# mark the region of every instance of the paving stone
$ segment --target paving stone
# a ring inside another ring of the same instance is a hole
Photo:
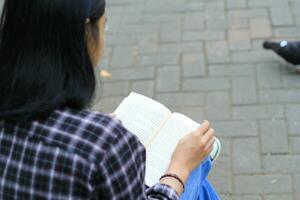
[[[154,68],[150,67],[146,67],[148,68],[134,68],[120,69],[116,69],[108,71],[112,74],[110,81],[111,80],[113,81],[118,80],[137,80],[150,79],[154,77],[155,71],[154,73]]]
[[[256,65],[256,71],[258,86],[260,88],[277,88],[282,86],[280,74],[279,65],[276,63],[262,63],[264,64],[260,64]]]
[[[215,130],[216,132],[215,134],[216,136],[220,141],[222,145],[222,149],[220,155],[220,156],[230,159],[231,162],[231,144],[232,146],[231,140],[230,138],[226,138],[221,136],[222,134],[220,133],[224,131],[222,130],[217,129]],[[219,170],[223,170],[225,168],[219,167],[221,168],[215,167]],[[231,171],[231,167],[230,170],[229,170],[223,173],[227,174],[225,173],[230,173]],[[213,124],[213,129],[214,127],[214,122]]]
[[[159,47],[160,48],[158,44],[153,42],[145,42],[145,41],[144,39],[142,43],[138,43],[137,46],[137,55],[148,54],[156,54],[160,52],[159,49],[160,51]],[[158,36],[156,36],[157,38],[157,40],[155,38],[154,41],[159,41],[158,40]],[[174,53],[172,52],[171,52],[169,53]],[[150,39],[151,40],[154,38]],[[176,51],[175,53],[177,53]]]
[[[270,9],[271,13],[271,17],[272,23],[274,26],[288,25],[292,25],[293,23],[293,18],[290,10],[289,7],[275,7]]]
[[[284,120],[275,120],[273,121],[260,121],[261,139],[261,149],[262,153],[287,153],[289,152],[288,141],[287,129],[286,124]]]
[[[295,17],[295,21],[297,27],[298,26],[300,25],[300,15],[299,17]]]
[[[201,78],[197,79],[184,79],[183,82],[183,91],[213,91],[228,90],[230,87],[230,83],[229,79],[223,78]]]
[[[199,107],[180,107],[178,111],[179,112],[189,117],[194,120],[194,121],[198,123],[202,123],[207,117],[205,115],[204,109],[205,108],[197,106]]]
[[[299,154],[300,152],[300,137],[291,137],[293,136],[289,137],[290,150],[292,153],[296,153]]]
[[[183,73],[183,77],[196,77],[205,76],[206,74],[206,68],[204,54],[202,53],[190,53],[188,54],[183,54],[182,63]]]
[[[270,23],[268,19],[266,18],[254,18],[250,20],[250,33],[252,38],[268,38],[272,36],[272,33]]]
[[[264,43],[265,39],[253,39],[252,42],[252,49],[255,50],[259,50],[259,51],[263,50],[263,41]],[[276,64],[275,63],[274,60],[272,63]]]
[[[283,81],[283,86],[287,88],[299,88],[300,86],[300,79],[299,75],[295,74],[291,75],[285,75],[282,77]]]
[[[158,69],[158,73],[157,88],[158,91],[163,92],[178,91],[180,88],[180,70],[179,66],[172,66],[170,67],[163,67]]]
[[[300,173],[300,167],[299,169],[300,163],[300,155],[266,155],[262,157],[263,163],[263,169],[265,172],[272,173]]]
[[[160,13],[152,13],[148,12],[150,13],[145,13],[142,17],[142,22],[149,23],[165,22],[169,22],[176,21],[180,20],[182,17],[180,14],[176,13],[164,13],[166,12]]]
[[[219,194],[220,199],[225,200],[232,200],[232,195],[229,193],[221,193],[223,194]]]
[[[206,108],[206,114],[209,120],[210,119],[216,120],[225,119],[230,119],[231,117],[231,106],[230,97],[228,93],[226,92],[214,92],[212,93],[207,93],[206,96],[206,105],[205,110]]]
[[[286,116],[288,120],[288,122],[289,134],[293,135],[297,135],[300,136],[300,105],[288,105],[286,108]]]
[[[228,21],[228,29],[232,30],[237,29],[248,29],[249,27],[249,20],[247,18],[243,18],[235,17],[233,18],[229,18]]]
[[[225,8],[225,2],[223,1],[210,1],[206,3],[205,6],[205,10],[208,11],[223,11]]]
[[[115,111],[115,110],[122,101],[125,98],[123,97],[104,97],[106,98],[101,98],[96,102],[95,103],[93,107],[96,110],[98,110],[104,113],[111,113]]]
[[[143,81],[133,81],[131,85],[131,91],[142,94],[148,97],[153,98],[154,96],[154,81],[151,80],[147,81],[141,80]]]
[[[209,11],[205,11],[204,14],[205,12],[204,18],[207,20],[224,20],[226,17],[225,11],[224,10],[220,11],[222,10],[216,11],[211,10]]]
[[[173,54],[157,54],[139,55],[135,64],[135,65],[141,67],[141,66],[145,67],[150,66],[156,66],[171,65],[175,65],[179,64],[179,54],[175,53]]]
[[[209,75],[212,76],[216,76],[221,77],[225,76],[232,77],[249,76],[253,76],[254,74],[254,66],[250,64],[236,64],[238,65],[232,64],[221,64],[217,65],[209,65]]]
[[[223,29],[227,29],[229,26],[229,21],[226,19],[210,19],[212,20],[208,20],[204,21],[207,23],[205,23],[206,25],[206,29],[210,30],[214,30],[218,29],[222,30]]]
[[[296,193],[300,193],[300,174],[296,174],[293,176],[294,190]]]
[[[165,52],[172,53],[191,53],[195,54],[195,52],[198,53],[202,51],[203,49],[203,43],[201,42],[181,42],[179,43],[164,43],[160,45],[160,52],[165,53]]]
[[[199,30],[204,29],[205,24],[204,22],[203,15],[202,11],[201,13],[195,12],[197,13],[194,12],[190,13],[186,13],[184,17],[184,25],[183,23],[184,30]]]
[[[109,68],[110,63],[109,65],[110,60],[109,62],[110,58],[109,57],[111,56],[107,55],[105,56],[101,59],[101,63],[98,63],[100,64],[96,67],[97,73],[96,72],[97,76],[100,72],[100,70],[106,70],[106,72]]]
[[[230,50],[241,50],[250,49],[251,47],[251,43],[250,39],[249,32],[248,30],[229,30],[228,32],[229,46]]]
[[[194,93],[170,93],[158,94],[156,97],[156,99],[164,104],[164,105],[169,106],[203,106],[204,104],[204,97],[203,93],[198,93],[192,92]]]
[[[191,1],[193,2],[176,1],[166,0],[166,4],[169,6],[165,8],[165,12],[180,12],[178,13],[185,12],[193,12],[201,10],[205,9],[204,8],[204,4],[201,2],[197,2]]]
[[[264,103],[298,103],[300,98],[300,90],[298,89],[275,89],[273,90],[260,90],[259,93],[259,102]]]
[[[262,197],[257,195],[250,195],[252,196],[248,195],[243,195],[241,196],[233,196],[231,200],[262,200]]]
[[[299,10],[300,6],[300,2],[296,0],[291,0],[290,2],[292,14],[296,16],[300,16],[300,11]]]
[[[263,63],[269,62],[273,62],[280,59],[272,52],[270,51],[257,50],[253,50],[251,51],[235,51],[231,53],[232,57],[231,58],[232,63],[260,63],[265,62]]]
[[[143,13],[143,6],[139,4],[138,4],[134,6],[133,5],[129,6],[126,6],[126,7],[122,13],[122,21],[125,22],[127,26],[128,24],[129,23],[135,23],[139,24],[140,23],[142,19],[141,20]],[[113,21],[115,20],[114,16],[111,17],[113,17]],[[109,9],[107,13],[111,12],[110,11]],[[110,23],[111,19],[110,21],[109,19],[109,25]],[[109,8],[111,8],[110,6]]]
[[[282,194],[284,195],[268,195],[264,196],[264,199],[267,200],[284,200],[282,199],[287,200],[294,200],[293,197],[293,195],[286,195]]]
[[[275,0],[277,1],[271,0],[263,0],[265,1],[257,0],[250,0],[248,3],[249,7],[288,7],[288,0]]]
[[[265,18],[269,17],[268,10],[265,8],[254,8],[252,9],[239,9],[229,10],[228,12],[228,16],[230,19],[235,18]]]
[[[299,34],[298,34],[300,30],[300,27],[287,27],[283,28],[275,28],[273,29],[274,35],[274,37],[279,38],[294,38],[299,37]]]
[[[116,34],[118,31],[118,29],[121,24],[122,17],[122,13],[124,9],[124,7],[122,6],[116,5],[114,6],[108,6],[106,14],[107,15],[106,17],[110,19],[114,19],[109,21],[109,31],[107,31],[108,35],[107,33],[108,37],[111,34]]]
[[[204,16],[206,20],[214,20],[225,19],[225,6],[224,2],[220,1],[210,1],[205,4]]]
[[[165,6],[165,2],[163,1],[158,1],[155,3],[149,3],[147,0],[144,5],[143,3],[144,9],[144,14],[145,12],[148,13],[158,12],[160,13],[164,10]],[[135,3],[137,3],[136,1]]]
[[[256,138],[239,138],[237,139],[233,139],[233,172],[236,174],[244,174],[259,173],[261,170],[261,165],[259,147],[259,140]]]
[[[251,194],[249,195],[258,194],[274,194],[291,193],[292,191],[292,184],[290,176],[286,175],[277,175],[273,174],[275,175],[249,175],[235,176],[234,179],[234,193],[239,194]]]
[[[227,8],[230,9],[240,8],[244,8],[248,5],[247,4],[246,0],[228,0],[226,1],[227,3]]]
[[[182,24],[180,20],[179,22],[175,22],[169,23],[171,22],[163,23],[162,22],[160,33],[160,41],[163,42],[174,42],[181,41],[182,39]],[[173,31],[170,31],[171,30]]]
[[[136,42],[137,46],[144,45],[153,45],[157,43],[158,43],[159,39],[159,34],[158,34],[155,32],[146,32],[148,33],[138,34],[136,36]]]
[[[112,62],[111,66],[116,68],[119,67],[131,67],[133,64],[137,49],[136,47],[130,46],[121,46],[114,49],[114,50]]]
[[[216,176],[219,175],[232,175],[231,172],[232,165],[231,158],[230,156],[221,156],[223,155],[219,156],[217,160],[219,162],[214,162],[214,165],[211,172],[212,173]]]
[[[209,175],[209,179],[212,184],[215,188],[218,188],[218,191],[220,194],[225,193],[225,194],[232,193],[233,188],[232,190],[233,185],[231,176],[229,175],[216,175],[212,173],[210,174]]]
[[[206,49],[208,61],[208,63],[212,64],[219,63],[224,63],[229,62],[230,58],[228,49],[228,45],[227,41],[222,41],[224,40],[220,41],[206,42]]]
[[[222,137],[242,137],[257,136],[258,134],[258,127],[256,123],[248,120],[246,121],[215,121],[214,120],[213,125],[215,129],[219,133],[216,133]]]
[[[280,119],[284,117],[284,110],[283,106],[277,105],[252,105],[250,106],[234,106],[233,109],[233,118],[236,119],[272,119],[272,120],[276,119]]]
[[[110,46],[113,45],[134,45],[136,41],[136,36],[131,34],[125,34],[122,33],[118,34],[114,34],[114,36],[110,35],[107,35],[106,38],[106,45]]]
[[[241,105],[246,104],[253,104],[257,102],[256,89],[256,85],[254,80],[250,77],[244,77],[242,78],[233,78],[232,81],[232,98],[233,104]]]
[[[159,31],[160,27],[158,23],[157,24],[153,23],[138,23],[134,24],[130,23],[131,24],[125,23],[123,24],[121,24],[118,28],[118,33],[122,33],[127,34],[129,33],[134,34],[140,34],[155,33]],[[131,16],[132,18],[134,17],[132,16]],[[123,21],[125,21],[124,18]]]
[[[102,87],[103,89],[103,96],[120,96],[129,94],[129,83],[127,80],[126,82],[122,81],[123,82],[107,82],[103,83]]]
[[[203,30],[199,31],[185,31],[183,34],[183,40],[186,41],[192,41],[212,40],[225,39],[225,31],[223,30]]]
[[[296,200],[300,199],[299,180],[300,130],[300,77],[283,65],[280,58],[273,51],[265,51],[262,47],[263,40],[300,40],[300,0],[212,0],[208,1],[190,0],[155,0],[149,1],[127,0],[108,1],[107,15],[110,28],[106,37],[107,48],[105,57],[95,73],[99,75],[99,69],[106,69],[113,77],[102,79],[104,92],[97,88],[97,97],[94,108],[102,112],[112,112],[130,91],[138,92],[162,102],[173,111],[183,113],[200,123],[205,119],[209,119],[216,130],[216,135],[222,142],[222,151],[210,174],[209,178],[223,200]],[[252,97],[251,103],[241,100],[244,95]],[[233,95],[233,90],[244,87],[244,90]],[[244,146],[240,143],[236,145],[237,141],[243,141]],[[240,100],[241,104],[234,103]],[[244,162],[244,157],[249,159]]]

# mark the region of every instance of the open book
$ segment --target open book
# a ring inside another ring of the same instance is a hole
[[[165,106],[154,100],[139,94],[132,92],[127,98],[126,97],[115,111],[117,118],[121,120],[125,128],[126,128],[131,132],[135,134],[146,148],[146,175],[145,180],[147,185],[151,186],[158,182],[159,177],[164,174],[169,164],[173,152],[179,140],[187,134],[197,129],[200,125],[191,119],[180,113],[173,113],[167,108]]]

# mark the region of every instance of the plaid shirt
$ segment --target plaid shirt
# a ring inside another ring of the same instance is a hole
[[[178,199],[176,192],[166,185],[157,184],[150,188],[144,184],[145,168],[145,149],[136,137],[124,128],[117,119],[113,119],[109,116],[100,113],[88,111],[76,111],[67,108],[55,110],[47,120],[33,122],[27,125],[17,125],[1,122],[0,127],[0,200],[81,200],[85,199],[124,200],[164,199],[169,200]]]

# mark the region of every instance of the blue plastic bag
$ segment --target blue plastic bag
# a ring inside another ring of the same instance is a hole
[[[207,158],[204,162],[191,173],[185,186],[185,192],[180,196],[180,200],[220,200],[220,199],[217,193],[207,179],[207,177],[211,169],[212,165],[211,159]]]

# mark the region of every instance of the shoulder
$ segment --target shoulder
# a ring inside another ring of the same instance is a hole
[[[35,121],[34,126],[36,131],[34,136],[41,136],[44,141],[49,145],[58,147],[72,154],[77,154],[91,162],[100,162],[106,153],[110,151],[119,140],[124,140],[132,135],[122,125],[120,121],[106,114],[100,112],[85,110],[74,110],[67,108],[59,109],[52,113],[46,121],[41,123]]]

